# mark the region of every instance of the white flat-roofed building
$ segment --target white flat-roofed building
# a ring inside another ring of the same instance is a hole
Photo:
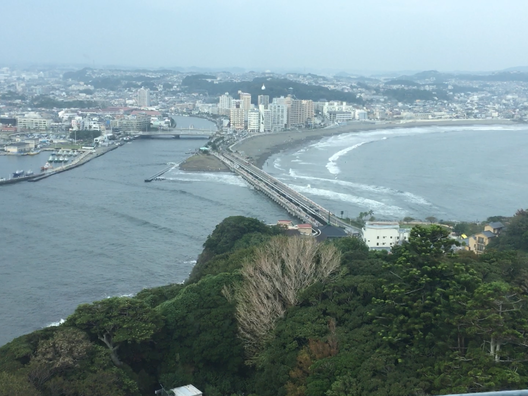
[[[172,389],[171,390],[175,396],[202,396],[202,392],[192,385],[188,385],[180,387]]]
[[[360,121],[369,119],[368,118],[367,116],[367,112],[363,110],[356,110],[355,115],[356,120],[360,120]]]
[[[29,113],[22,117],[17,117],[17,125],[19,130],[47,130],[51,127],[52,120],[43,118],[40,114],[36,113]]]
[[[323,103],[322,108],[322,112],[324,116],[328,116],[330,112],[347,112],[354,113],[355,116],[355,114],[356,108],[352,105],[345,103],[347,102],[334,101],[330,101],[332,102],[327,102]]]
[[[393,246],[409,239],[410,229],[400,227],[398,222],[367,221],[362,229],[362,238],[366,245],[372,250],[390,250]]]

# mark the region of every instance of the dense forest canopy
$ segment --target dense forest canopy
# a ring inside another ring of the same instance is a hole
[[[167,389],[191,383],[208,395],[310,396],[395,395],[428,395],[526,388],[528,374],[528,211],[520,210],[508,221],[507,228],[481,255],[452,249],[456,244],[446,229],[437,225],[413,227],[408,243],[395,247],[391,253],[369,251],[362,241],[352,237],[319,244],[310,239],[284,237],[279,228],[266,226],[257,220],[238,216],[224,219],[208,238],[191,278],[184,284],[175,284],[141,291],[134,297],[112,298],[79,306],[64,324],[27,334],[0,348],[0,395],[150,395],[162,385]]]

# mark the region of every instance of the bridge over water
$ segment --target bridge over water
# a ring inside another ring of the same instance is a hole
[[[343,228],[350,234],[359,234],[361,230],[345,222],[323,207],[301,194],[286,185],[234,153],[222,152],[212,153],[233,171],[241,176],[251,185],[256,189],[261,191],[274,201],[286,209],[290,214],[315,227],[328,224]]]
[[[174,128],[168,130],[150,131],[146,131],[137,133],[136,135],[142,138],[167,137],[180,138],[208,139],[217,132],[213,129],[184,128]]]

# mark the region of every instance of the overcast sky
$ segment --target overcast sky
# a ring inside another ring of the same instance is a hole
[[[10,64],[24,62],[69,64],[112,65],[151,67],[241,67],[247,69],[294,69],[308,71],[322,70],[365,71],[435,70],[446,71],[492,71],[517,66],[528,66],[528,0],[268,0],[264,1],[226,0],[3,0],[0,9],[1,21],[0,25],[1,39],[0,64]]]

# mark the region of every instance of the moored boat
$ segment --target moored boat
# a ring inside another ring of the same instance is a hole
[[[25,176],[31,176],[35,173],[31,170],[29,170],[25,172]]]
[[[18,178],[23,176],[25,172],[22,170],[18,170],[16,171],[12,174],[12,178]]]
[[[41,167],[41,171],[45,171],[50,169],[54,167],[48,162],[47,161],[45,165]]]

